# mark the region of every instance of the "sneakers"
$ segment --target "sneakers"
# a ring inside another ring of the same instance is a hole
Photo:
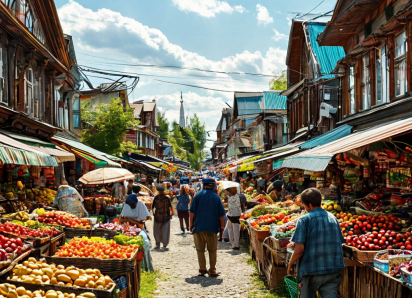
[[[232,247],[233,250],[240,250],[240,247]]]

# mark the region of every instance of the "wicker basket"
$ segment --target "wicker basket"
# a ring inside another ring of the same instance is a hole
[[[136,265],[137,260],[136,260],[139,250],[136,250],[132,257],[128,259],[103,259],[91,258],[69,257],[54,257],[44,256],[48,263],[54,263],[62,265],[66,267],[69,266],[75,266],[81,269],[85,269],[94,268],[99,269],[103,274],[110,275],[116,275],[120,273],[133,272]]]
[[[117,298],[126,298],[127,294],[127,288],[126,288],[122,290],[117,293]]]
[[[3,281],[8,283],[13,284],[17,287],[23,287],[27,290],[34,291],[38,290],[42,290],[45,292],[50,291],[48,290],[60,291],[64,293],[73,293],[77,295],[87,292],[91,292],[95,294],[99,298],[112,298],[112,294],[115,288],[114,284],[111,289],[107,290],[102,290],[86,288],[63,286],[59,285],[43,284],[31,284],[17,281],[7,280],[8,281]]]
[[[377,251],[364,250],[360,250],[354,247],[345,245],[343,245],[350,248],[353,252],[353,258],[359,261],[359,262],[368,263],[373,263],[375,257],[377,253],[383,252],[383,250]]]

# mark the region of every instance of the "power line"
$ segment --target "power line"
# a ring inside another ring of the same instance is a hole
[[[135,64],[121,63],[123,64],[117,63],[111,63],[107,62],[107,64],[118,65],[126,66],[143,67],[161,68],[172,69],[177,69],[188,70],[204,72],[209,73],[217,73],[221,74],[238,75],[246,75],[262,77],[268,77],[272,78],[277,76],[273,74],[261,74],[245,72],[234,72],[236,71],[230,72],[219,71],[213,70],[209,70],[197,68],[192,68],[176,66],[165,65],[145,64]],[[91,55],[89,54],[79,53],[80,55],[84,55],[102,59],[116,61],[120,62],[124,62],[124,60],[110,59],[105,58],[100,56]]]
[[[236,91],[223,90],[210,88],[193,85],[180,83],[172,82],[171,82],[160,80],[155,79],[154,81],[156,81],[164,83],[179,85],[186,86],[190,87],[203,89],[207,90],[223,92],[229,92],[231,93]]]

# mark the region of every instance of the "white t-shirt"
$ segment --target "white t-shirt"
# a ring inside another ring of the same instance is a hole
[[[143,202],[139,200],[138,199],[137,205],[135,209],[131,209],[129,205],[125,203],[122,210],[121,215],[122,216],[126,217],[130,217],[139,220],[145,220],[150,214],[147,208]]]

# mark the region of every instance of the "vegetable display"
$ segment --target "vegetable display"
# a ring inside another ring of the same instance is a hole
[[[73,266],[65,267],[62,265],[49,264],[45,261],[38,261],[32,257],[20,264],[16,265],[13,269],[13,273],[10,280],[34,284],[50,284],[66,286],[81,287],[104,290],[110,289],[115,284],[109,276],[105,276],[101,274],[100,270],[96,269],[87,269],[85,270],[77,268]]]
[[[121,245],[117,244],[114,240],[106,240],[103,238],[93,237],[91,238],[85,237],[80,238],[74,238],[69,241],[69,243],[62,246],[60,250],[53,256],[58,257],[78,257],[87,258],[110,259],[123,259],[130,258],[140,246],[135,244],[131,245]]]
[[[91,226],[89,221],[84,219],[80,219],[76,216],[70,213],[61,211],[53,211],[49,212],[46,212],[41,216],[38,217],[38,221],[42,223],[53,224],[72,228],[91,229]]]
[[[20,238],[9,238],[2,235],[0,235],[0,261],[6,261],[10,254],[14,254],[18,256],[19,256],[26,251],[29,247],[24,245],[24,244]]]
[[[113,239],[117,244],[122,245],[138,245],[139,247],[143,247],[143,237],[141,236],[134,237],[123,235],[115,235]]]
[[[373,232],[358,236],[356,235],[346,236],[346,244],[361,250],[373,250],[396,249],[403,249],[412,250],[412,240],[411,233],[407,232],[403,234],[392,231],[382,229],[379,231],[373,231]]]

